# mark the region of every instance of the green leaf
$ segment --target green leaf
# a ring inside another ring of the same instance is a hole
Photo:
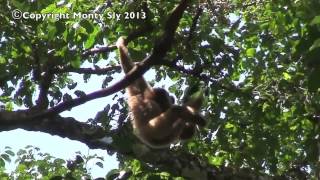
[[[256,49],[254,48],[250,48],[246,50],[246,55],[249,57],[254,57],[256,53]]]
[[[320,47],[320,38],[318,39],[316,39],[310,48],[310,51]]]
[[[10,150],[6,150],[5,153],[11,156],[14,156],[16,154],[14,152]]]
[[[85,28],[88,33],[92,33],[94,30],[94,28],[92,24],[87,20],[82,20],[80,23],[81,26]]]
[[[18,171],[21,172],[25,172],[27,168],[28,167],[24,164],[19,164],[17,168]]]
[[[81,61],[79,57],[75,57],[70,63],[71,63],[71,66],[75,68],[79,68],[81,65]]]
[[[223,164],[225,158],[223,157],[210,157],[209,159],[209,163],[216,166],[219,166]]]
[[[1,157],[0,159],[0,169],[4,167],[5,167],[5,162]]]
[[[228,122],[228,123],[225,124],[225,128],[228,129],[233,129],[235,126],[232,124]]]
[[[6,62],[5,58],[1,56],[0,57],[0,64],[5,64]]]
[[[55,3],[51,3],[53,4],[47,6],[46,8],[41,10],[41,13],[46,14],[50,13],[55,11],[56,7]]]
[[[1,154],[1,158],[8,162],[11,162],[10,156],[7,154]]]
[[[95,39],[96,35],[94,34],[90,34],[89,37],[86,42],[84,47],[86,48],[84,49],[87,49],[93,46],[95,42]]]
[[[284,71],[283,76],[285,80],[290,80],[291,79],[291,75],[286,72],[285,73]]]
[[[311,25],[315,25],[320,24],[320,16],[317,16],[313,18],[310,24]]]
[[[56,38],[55,35],[57,30],[55,25],[54,25],[50,23],[47,28],[47,30],[48,40],[52,40]]]

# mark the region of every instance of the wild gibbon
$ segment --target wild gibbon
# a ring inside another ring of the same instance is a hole
[[[126,92],[128,96],[128,103],[131,113],[131,122],[133,126],[134,134],[145,144],[152,148],[162,148],[167,147],[171,144],[179,140],[185,140],[191,138],[195,131],[197,125],[202,127],[207,123],[198,112],[201,105],[200,100],[197,100],[197,103],[192,102],[188,102],[184,105],[180,106],[174,104],[174,100],[172,96],[170,96],[166,90],[161,88],[153,88],[147,83],[143,77],[140,77],[129,85],[126,89]],[[116,45],[119,51],[121,65],[124,72],[126,74],[135,66],[128,54],[127,44],[124,38],[120,37],[117,41]]]

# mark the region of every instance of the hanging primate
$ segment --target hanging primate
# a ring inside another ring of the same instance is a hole
[[[174,98],[168,94],[167,90],[160,88],[153,88],[147,83],[143,77],[140,77],[129,85],[126,89],[128,96],[128,105],[132,114],[131,119],[135,135],[144,143],[153,148],[163,148],[179,140],[184,140],[192,137],[196,129],[196,125],[203,126],[205,125],[205,121],[198,112],[201,105],[201,100],[191,101],[182,106],[174,105]],[[134,63],[130,59],[124,38],[120,37],[117,42],[116,45],[119,51],[120,57],[120,61],[122,68],[126,74],[134,67]]]

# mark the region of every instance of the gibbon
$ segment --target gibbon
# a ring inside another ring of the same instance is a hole
[[[197,125],[201,126],[205,126],[205,121],[198,112],[201,105],[200,101],[198,99],[197,103],[189,102],[182,106],[174,105],[174,98],[168,94],[167,90],[160,88],[153,88],[147,83],[143,77],[140,77],[129,85],[126,89],[126,93],[128,94],[128,105],[131,112],[131,121],[135,135],[145,144],[152,148],[162,148],[167,147],[171,144],[179,140],[185,140],[191,138],[195,131]],[[117,41],[116,45],[119,51],[121,65],[124,72],[126,74],[135,66],[128,54],[128,51],[124,37],[120,37]]]

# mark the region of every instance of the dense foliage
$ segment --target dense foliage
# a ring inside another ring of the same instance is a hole
[[[126,177],[141,179],[200,178],[241,178],[246,179],[261,176],[266,178],[301,179],[320,179],[320,62],[320,4],[319,0],[273,1],[246,0],[220,1],[189,1],[172,40],[170,15],[181,1],[84,1],[35,1],[1,0],[0,17],[0,131],[11,130],[19,128],[53,134],[83,142],[92,148],[106,149],[110,154],[117,153],[120,164],[118,169],[109,173],[109,178],[115,178],[121,170],[125,171]],[[114,79],[114,75],[120,72],[114,44],[119,36],[128,36],[130,55],[139,62],[150,54],[160,58],[150,66],[135,74],[143,73],[151,68],[157,72],[153,85],[163,80],[173,82],[168,89],[181,102],[186,88],[192,91],[202,89],[205,96],[205,103],[202,110],[208,123],[205,129],[201,129],[194,139],[162,151],[147,151],[141,155],[145,150],[133,136],[127,119],[128,111],[121,89],[125,87],[126,79],[114,86],[120,80]],[[81,104],[108,95],[113,96],[113,101],[101,106],[102,111],[97,112],[97,116],[84,123],[70,117],[62,117],[58,114]],[[58,159],[53,160],[50,155],[44,155],[52,161],[37,161],[31,164],[38,173],[49,177],[70,175],[65,161]],[[80,83],[93,81],[96,75],[105,77],[104,81],[100,83],[105,92],[98,91],[87,94],[77,89]],[[32,19],[30,13],[39,14],[69,14],[69,17]],[[13,153],[9,150],[0,156],[0,173],[3,173],[4,164]],[[101,14],[103,18],[71,17],[77,13],[90,14]],[[25,18],[13,19],[14,9],[29,13]],[[76,178],[83,176],[91,176],[79,165],[79,172],[72,175]],[[83,82],[77,82],[71,78],[70,73],[83,74]],[[22,158],[18,168],[30,168]],[[106,135],[113,141],[97,142]],[[22,169],[15,171],[16,176],[23,176]],[[164,39],[168,40],[167,49],[163,45]],[[175,160],[179,161],[179,165],[175,165]],[[28,149],[20,153],[26,154]]]

